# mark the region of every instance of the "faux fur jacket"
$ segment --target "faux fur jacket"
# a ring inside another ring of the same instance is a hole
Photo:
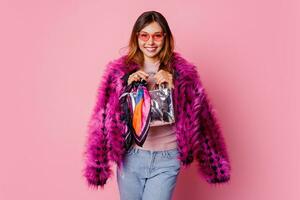
[[[195,159],[198,163],[198,173],[202,177],[209,183],[224,183],[229,181],[231,168],[226,146],[219,123],[197,72],[196,66],[184,59],[178,52],[174,52],[171,65],[174,70],[173,77],[174,89],[172,94],[174,106],[177,144],[179,152],[178,159],[180,160],[181,166],[185,168],[191,164]],[[100,82],[98,90],[97,99],[90,119],[88,123],[88,133],[84,151],[85,165],[82,171],[89,187],[96,188],[100,187],[103,188],[107,181],[112,176],[111,161],[116,163],[118,167],[121,167],[123,158],[126,152],[124,134],[125,136],[126,124],[122,119],[123,114],[120,108],[119,97],[122,93],[127,85],[128,76],[139,69],[138,65],[134,63],[126,66],[124,63],[125,59],[125,55],[108,63]]]

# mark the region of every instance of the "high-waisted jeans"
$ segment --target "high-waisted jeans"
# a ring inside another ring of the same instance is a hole
[[[124,160],[123,159],[124,164],[122,169],[117,168],[117,181],[121,200],[171,200],[172,196],[180,169],[180,160],[176,157],[178,157],[178,152],[177,148],[175,149],[160,151],[147,150],[131,147],[126,153]]]

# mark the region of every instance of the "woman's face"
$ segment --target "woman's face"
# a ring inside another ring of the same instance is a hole
[[[154,62],[157,60],[158,56],[159,53],[163,46],[164,42],[164,38],[162,34],[162,30],[163,31],[160,25],[156,22],[152,22],[152,23],[145,27],[140,31],[140,35],[141,37],[142,38],[138,37],[138,44],[140,49],[143,53],[144,55],[144,59],[148,61],[152,61]],[[147,41],[143,41],[147,38],[147,34],[150,34],[150,36],[148,40]],[[157,40],[156,40],[152,37],[154,36]],[[143,37],[144,39],[144,40],[142,39]],[[162,41],[157,41],[160,40]]]

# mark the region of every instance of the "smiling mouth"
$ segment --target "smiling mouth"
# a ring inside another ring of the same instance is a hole
[[[153,52],[158,48],[156,47],[146,47],[144,48],[148,50],[146,51]]]

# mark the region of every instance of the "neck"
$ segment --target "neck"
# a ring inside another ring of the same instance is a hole
[[[144,64],[148,65],[147,64],[153,65],[157,65],[159,62],[159,60],[154,60],[148,61],[150,60],[144,60]]]
[[[159,62],[159,58],[157,56],[153,58],[148,57],[144,56],[144,63],[155,63]]]
[[[144,63],[142,67],[141,65],[141,69],[145,71],[158,71],[159,66],[160,64],[160,60],[144,60]]]

